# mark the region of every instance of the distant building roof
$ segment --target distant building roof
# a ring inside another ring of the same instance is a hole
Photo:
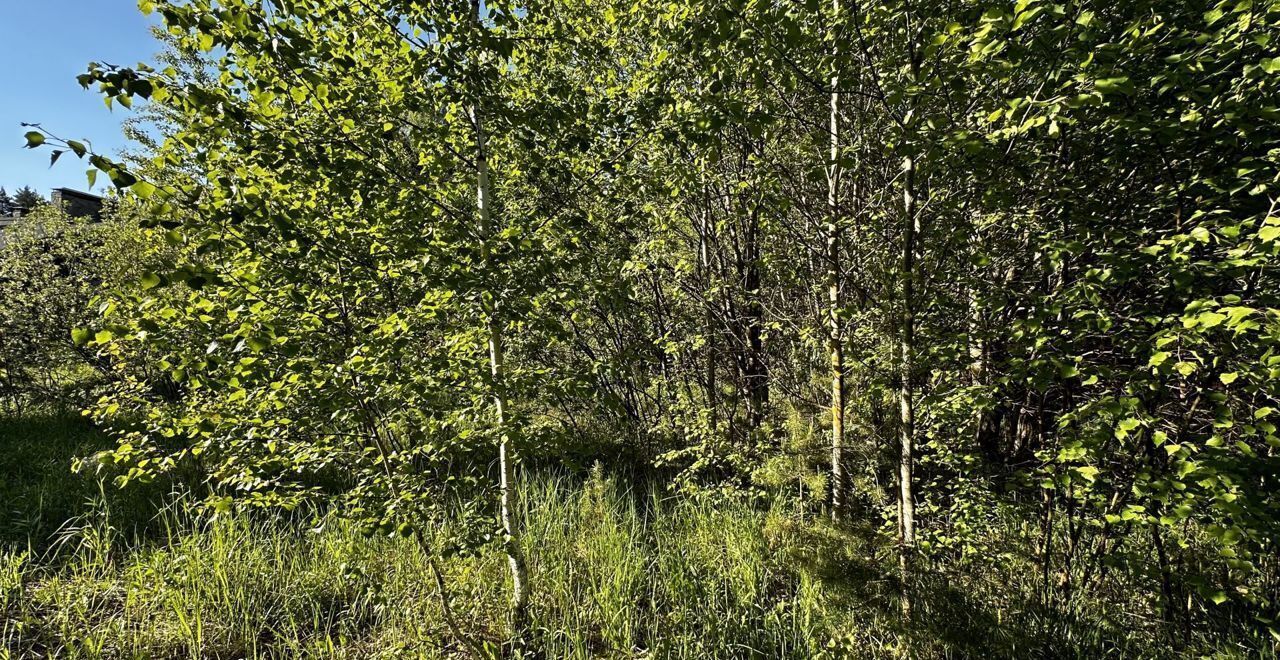
[[[101,202],[104,197],[64,187],[53,188],[53,192],[60,193],[64,196],[68,196],[87,200]]]
[[[62,208],[70,215],[74,217],[92,217],[96,220],[101,219],[101,212],[103,205],[103,197],[68,188],[55,188],[51,195],[51,203]]]

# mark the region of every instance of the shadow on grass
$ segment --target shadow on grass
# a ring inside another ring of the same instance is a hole
[[[88,473],[77,474],[71,469],[75,458],[88,456],[113,446],[112,441],[83,418],[71,415],[34,414],[18,417],[0,416],[0,502],[0,550],[29,551],[38,556],[56,547],[59,532],[90,514],[96,506],[107,505],[111,513],[111,523],[119,532],[142,533],[152,521],[167,489],[159,483],[121,491],[115,487],[107,476]]]
[[[896,638],[884,643],[880,654],[869,652],[865,640],[849,640],[856,657],[888,657],[900,654],[904,646],[909,657],[976,658],[1052,658],[1161,657],[1172,654],[1169,649],[1152,649],[1147,639],[1131,639],[1126,631],[1102,625],[1104,617],[1084,617],[1062,608],[1051,607],[1030,597],[1011,580],[998,585],[978,585],[979,578],[966,575],[952,575],[939,570],[919,570],[911,584],[912,614],[909,623],[902,618],[900,578],[895,550],[877,542],[875,530],[869,527],[842,529],[824,525],[805,527],[792,559],[822,583],[833,609],[850,613],[861,628],[888,631]],[[1001,598],[993,598],[992,587],[1005,592]]]

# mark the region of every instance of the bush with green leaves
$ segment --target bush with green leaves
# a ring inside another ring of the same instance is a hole
[[[140,278],[141,286],[115,294],[78,338],[120,371],[124,379],[96,408],[97,417],[121,442],[105,460],[123,469],[120,481],[149,480],[182,466],[199,465],[208,476],[217,508],[239,503],[290,508],[319,500],[358,520],[368,532],[412,534],[429,547],[464,553],[496,540],[511,552],[518,621],[523,591],[510,484],[515,455],[538,449],[540,429],[554,425],[531,403],[574,383],[536,358],[563,337],[563,319],[580,294],[593,286],[577,267],[586,216],[557,185],[601,166],[588,152],[617,140],[589,133],[587,119],[566,111],[557,96],[533,94],[529,62],[576,56],[546,36],[564,28],[553,12],[525,12],[498,2],[448,8],[415,2],[385,2],[386,20],[371,20],[364,7],[339,2],[301,2],[273,6],[247,1],[143,3],[163,20],[182,59],[203,62],[202,76],[173,67],[125,69],[95,65],[81,82],[96,82],[113,103],[147,98],[169,122],[153,168],[131,169],[85,149],[82,142],[49,137],[47,144],[86,157],[115,183],[147,201],[172,257]],[[451,520],[449,539],[432,540],[442,520]],[[46,145],[38,129],[28,139]]]
[[[89,324],[99,315],[93,300],[105,289],[126,284],[135,273],[142,240],[132,213],[113,202],[100,223],[73,217],[48,204],[0,230],[0,401],[17,412],[37,405],[76,409],[87,407],[93,386],[108,376],[107,365],[73,339],[73,330]]]

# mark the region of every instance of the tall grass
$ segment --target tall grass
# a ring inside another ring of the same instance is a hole
[[[1083,595],[1071,612],[1050,612],[1027,605],[1033,588],[1010,578],[1007,568],[961,575],[940,570],[914,588],[920,597],[912,623],[906,626],[899,616],[893,560],[871,531],[836,530],[780,503],[765,509],[743,502],[665,498],[661,489],[630,490],[597,471],[587,479],[547,474],[522,483],[521,496],[533,582],[533,647],[544,658],[1083,657],[1165,657],[1178,654],[1141,628],[1119,629],[1100,601]],[[341,519],[324,516],[269,517],[244,513],[208,518],[178,504],[163,508],[144,534],[104,495],[97,497],[43,554],[12,544],[0,548],[0,657],[133,658],[416,658],[465,657],[464,646],[444,625],[427,562],[416,544],[403,538],[367,537]],[[506,576],[503,555],[495,549],[476,557],[450,557],[443,561],[450,596],[465,635],[497,652],[505,628]],[[1223,656],[1267,653],[1265,644],[1243,644],[1238,640],[1202,640],[1204,652]]]
[[[366,538],[348,524],[332,517],[309,523],[239,514],[203,520],[172,506],[161,513],[162,537],[125,539],[111,524],[108,510],[91,512],[62,543],[61,560],[47,567],[33,566],[20,555],[6,555],[0,580],[4,595],[0,647],[15,655],[71,657],[448,657],[464,648],[443,627],[423,556],[415,544],[399,538]],[[560,476],[526,482],[523,493],[528,525],[526,537],[537,591],[532,610],[536,646],[548,657],[812,657],[820,652],[831,630],[818,582],[789,564],[787,540],[768,530],[783,514],[736,505],[662,501],[658,490],[633,494],[598,474],[584,485]],[[505,624],[505,574],[499,553],[445,561],[451,595],[466,630],[478,640],[498,641]]]
[[[554,658],[628,657],[645,653],[660,657],[811,657],[818,650],[813,643],[822,639],[821,604],[813,585],[787,566],[784,545],[771,541],[766,531],[776,511],[755,511],[741,504],[716,506],[690,501],[665,504],[654,489],[644,493],[620,492],[616,483],[597,475],[577,490],[558,478],[537,482],[525,501],[531,503],[527,539],[537,581],[545,586],[535,610],[536,622],[544,632],[543,647]]]

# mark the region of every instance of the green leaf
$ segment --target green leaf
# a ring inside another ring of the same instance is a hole
[[[1027,11],[1019,12],[1012,25],[1011,29],[1017,31],[1027,23],[1031,21],[1047,8],[1043,6],[1035,7]]]
[[[25,134],[26,143],[26,148],[30,149],[34,149],[44,144],[45,142],[45,137],[40,131],[30,131]]]
[[[147,199],[151,197],[156,191],[156,187],[153,185],[145,181],[139,180],[130,187],[131,191],[140,198]]]
[[[1141,421],[1135,418],[1126,418],[1119,422],[1114,433],[1115,437],[1121,439],[1125,438],[1133,431],[1141,426]]]
[[[74,328],[71,332],[71,336],[74,343],[78,346],[84,346],[92,339],[93,333],[89,330],[85,328]]]
[[[1197,318],[1199,325],[1205,328],[1212,328],[1217,326],[1224,322],[1227,318],[1225,315],[1214,312],[1205,312],[1200,314]]]
[[[119,189],[130,188],[138,181],[134,175],[124,170],[117,168],[112,168],[106,172],[111,179],[113,184]]]
[[[1095,89],[1100,93],[1105,94],[1130,94],[1133,90],[1133,86],[1130,80],[1127,76],[1099,79],[1095,81]]]

